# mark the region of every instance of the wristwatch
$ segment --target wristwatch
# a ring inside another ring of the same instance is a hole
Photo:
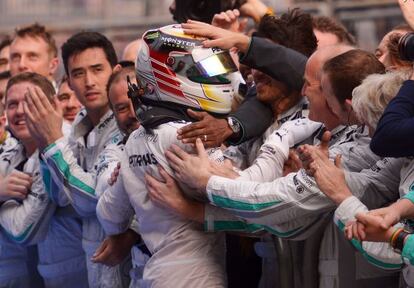
[[[227,116],[227,120],[228,124],[230,127],[234,134],[238,134],[239,133],[241,128],[240,125],[239,121],[233,117],[229,116],[228,118]]]

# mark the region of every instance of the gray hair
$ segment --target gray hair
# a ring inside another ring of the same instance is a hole
[[[365,78],[362,83],[353,90],[352,97],[352,107],[358,119],[363,123],[375,129],[380,118],[389,102],[396,96],[404,81],[410,79],[412,69],[390,72],[383,74],[372,74]]]

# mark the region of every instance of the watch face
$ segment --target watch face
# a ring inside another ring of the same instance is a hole
[[[238,133],[240,130],[240,126],[239,122],[232,117],[228,117],[228,122],[230,127],[234,133]]]

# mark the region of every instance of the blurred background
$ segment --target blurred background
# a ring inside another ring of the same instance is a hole
[[[172,0],[0,0],[0,37],[12,33],[15,27],[29,24],[36,21],[47,26],[53,33],[59,46],[73,33],[83,30],[92,30],[102,32],[112,40],[119,54],[127,43],[141,36],[144,31],[150,28],[174,23],[168,10]],[[319,15],[333,16],[339,20],[356,36],[360,47],[369,51],[374,51],[379,41],[386,32],[403,21],[399,7],[395,0],[332,0],[322,1],[300,0],[263,0],[267,5],[273,8],[277,14],[283,13],[290,7],[299,7],[306,11]]]

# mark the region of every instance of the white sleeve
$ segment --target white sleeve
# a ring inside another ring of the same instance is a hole
[[[402,257],[393,250],[388,243],[380,242],[372,242],[366,241],[360,242],[355,239],[349,240],[355,248],[359,251],[368,262],[380,268],[387,270],[398,270],[402,268],[404,263]],[[340,204],[336,210],[334,218],[335,223],[341,231],[344,231],[345,226],[348,221],[355,220],[355,214],[368,211],[367,207],[357,198],[354,196],[349,197]]]
[[[37,168],[32,174],[33,182],[27,197],[23,201],[9,200],[4,203],[0,207],[0,224],[12,240],[20,244],[29,245],[37,243],[45,238],[48,230],[50,220],[57,206],[50,201],[43,184],[41,176]]]
[[[117,180],[112,187],[108,185],[106,189],[99,199],[96,210],[97,216],[103,228],[108,235],[113,235],[123,233],[129,228],[134,215],[133,207],[131,206],[129,197],[125,190],[123,178],[126,177],[134,177],[134,175],[128,173],[129,165],[122,166]],[[121,163],[128,163],[127,159],[121,158]]]

